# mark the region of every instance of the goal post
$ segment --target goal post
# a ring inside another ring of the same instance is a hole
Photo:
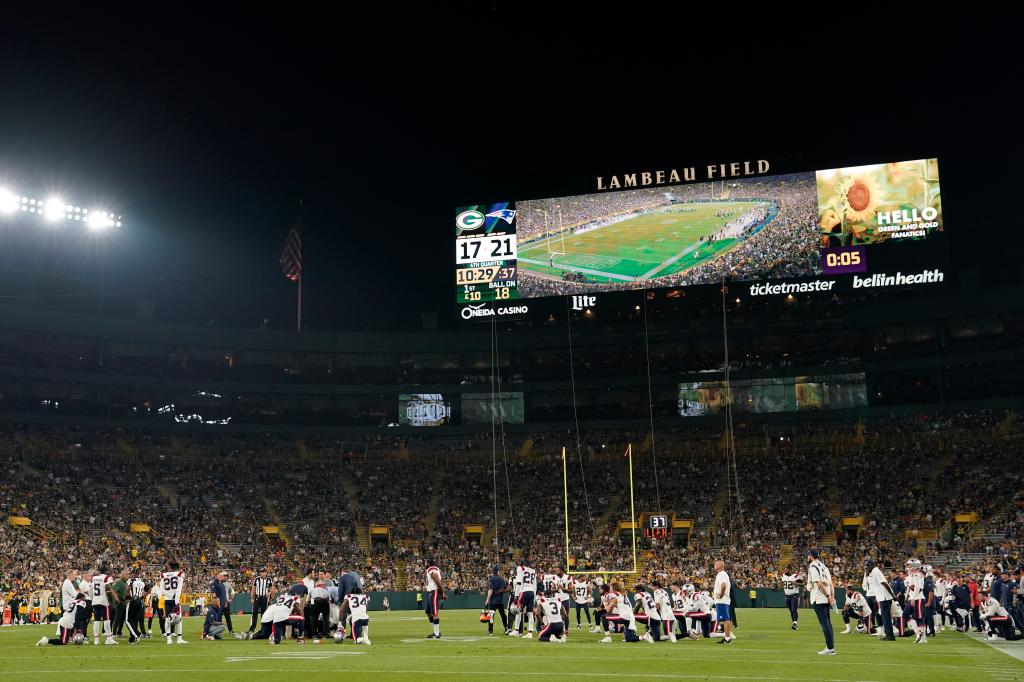
[[[632,452],[632,443],[627,445],[625,454],[628,460],[630,507],[632,570],[628,571],[612,570],[599,570],[587,571],[569,570],[571,564],[567,471],[567,448],[563,445],[562,452],[564,508],[564,523],[566,562],[566,573],[572,575],[634,575],[638,574],[637,561],[637,527],[635,513],[634,484]]]

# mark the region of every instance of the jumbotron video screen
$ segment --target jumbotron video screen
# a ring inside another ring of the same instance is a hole
[[[867,272],[872,252],[894,243],[928,239],[943,231],[942,212],[937,158],[776,175],[654,187],[554,198],[465,206],[456,210],[455,278],[457,304],[471,304],[574,294],[710,284],[723,281],[772,280]]]

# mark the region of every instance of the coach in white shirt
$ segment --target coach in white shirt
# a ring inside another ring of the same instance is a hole
[[[830,618],[831,605],[835,604],[834,589],[829,569],[819,560],[819,552],[815,549],[810,549],[807,558],[809,563],[807,581],[809,587],[811,604],[817,616],[825,639],[826,647],[817,653],[824,655],[835,655],[834,642],[834,634]]]
[[[724,569],[724,562],[716,559],[714,566],[716,573],[713,594],[716,606],[716,621],[723,624],[724,630],[724,638],[717,643],[722,644],[730,644],[734,638],[731,633],[730,595],[731,585],[730,577]]]
[[[874,597],[877,607],[877,611],[882,620],[886,641],[895,641],[890,610],[895,597],[894,593],[885,576],[872,559],[868,558],[864,562],[865,572],[865,580],[870,595]]]

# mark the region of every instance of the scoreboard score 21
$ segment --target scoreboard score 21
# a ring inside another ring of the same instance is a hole
[[[457,210],[455,247],[457,300],[458,304],[518,300],[516,213],[513,203],[505,202],[493,204],[464,207]]]

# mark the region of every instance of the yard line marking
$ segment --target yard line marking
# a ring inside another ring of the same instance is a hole
[[[641,275],[641,279],[646,280],[659,271],[676,262],[703,244],[703,242],[697,242],[699,243],[692,244],[682,251],[663,262],[651,270]]]

